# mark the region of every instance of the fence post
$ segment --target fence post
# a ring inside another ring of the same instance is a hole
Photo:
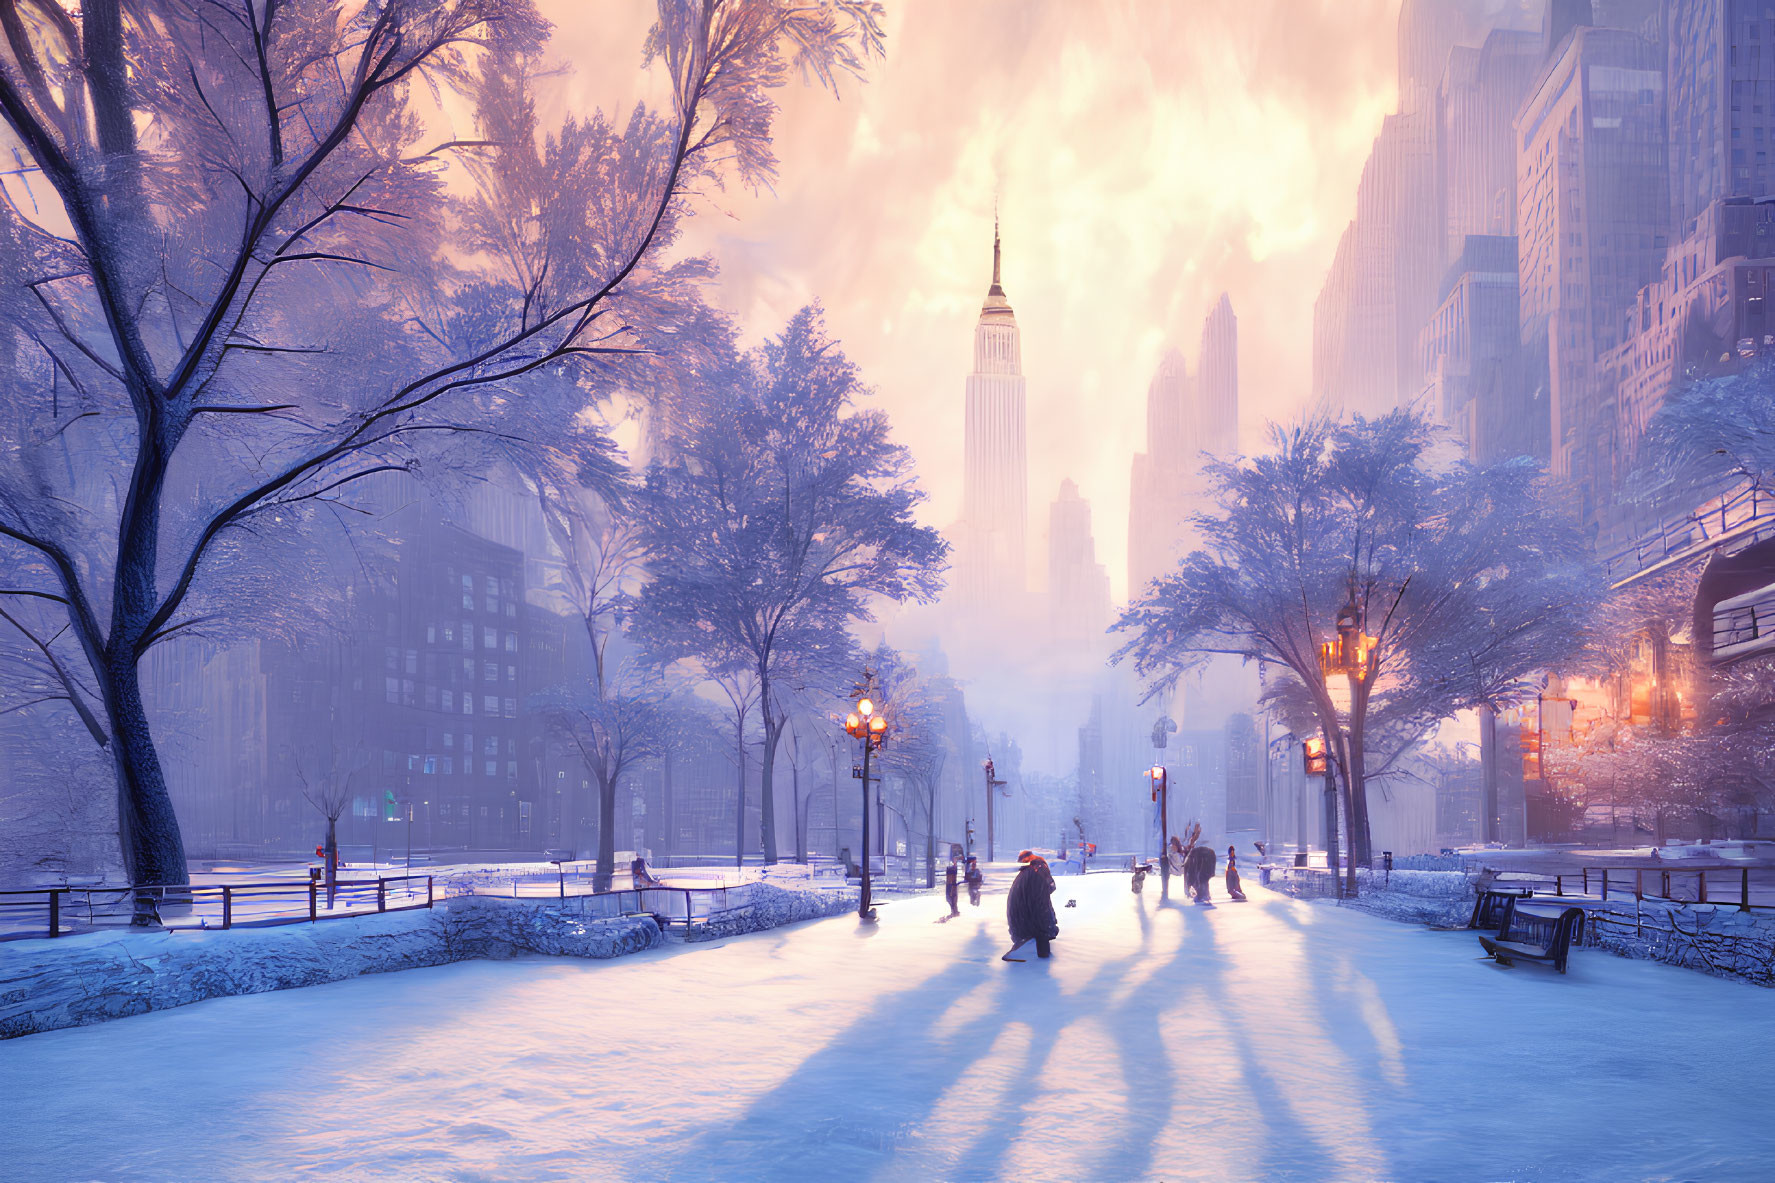
[[[1562,875],[1556,874],[1555,878],[1556,882],[1556,896],[1563,897]]]
[[[225,884],[222,888],[222,926],[225,930],[231,927],[232,912],[231,901],[231,887]]]
[[[1705,874],[1705,869],[1699,872],[1698,897],[1697,903],[1707,903],[1707,890]]]
[[[1749,892],[1749,875],[1748,868],[1741,868],[1741,896],[1740,911],[1750,911]]]
[[[1636,900],[1643,900],[1643,868],[1635,868],[1635,894]]]
[[[433,876],[427,875],[427,901],[426,906],[428,910],[432,908],[433,902]]]
[[[1660,873],[1661,898],[1667,899],[1671,899],[1670,878],[1670,872],[1666,870]]]
[[[384,912],[386,909],[386,880],[379,876],[377,880],[377,908],[378,912]]]
[[[1608,871],[1605,867],[1602,871],[1601,897],[1603,901],[1607,901],[1609,883],[1608,880]]]
[[[1581,868],[1583,894],[1589,895],[1588,880],[1588,868]]]
[[[309,918],[311,923],[317,922],[317,901],[316,882],[311,878],[308,885]]]
[[[60,936],[60,893],[52,888],[49,892],[49,934],[52,938]]]

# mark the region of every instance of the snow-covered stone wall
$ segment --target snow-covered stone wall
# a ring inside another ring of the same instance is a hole
[[[1344,905],[1405,922],[1421,923],[1435,927],[1453,927],[1464,925],[1470,917],[1474,898],[1474,876],[1459,871],[1417,870],[1372,871],[1357,868],[1357,897],[1340,901]],[[1297,898],[1329,898],[1331,881],[1324,869],[1273,868],[1268,887]]]
[[[858,903],[858,892],[852,889],[794,888],[763,882],[754,882],[730,889],[728,895],[730,906],[687,935],[689,940],[708,940],[777,927],[805,920],[842,914],[855,909]]]
[[[1585,940],[1624,956],[1655,960],[1767,986],[1775,984],[1775,913],[1740,910],[1733,905],[1679,904],[1662,901],[1613,899],[1589,909],[1590,930]]]
[[[0,942],[0,1038],[99,1022],[219,997],[308,986],[359,976],[479,958],[504,959],[524,953],[600,959],[617,957],[660,945],[665,937],[653,916],[590,917],[580,913],[572,896],[562,905],[553,900],[464,895],[438,901],[436,907],[274,927],[167,931],[111,930],[59,938]],[[847,912],[857,905],[854,889],[793,889],[755,881],[728,890],[725,908],[687,934],[691,941],[724,937]]]

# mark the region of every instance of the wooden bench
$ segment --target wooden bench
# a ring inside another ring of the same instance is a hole
[[[1519,960],[1549,963],[1563,975],[1571,945],[1582,939],[1584,912],[1581,908],[1567,907],[1555,916],[1519,911],[1513,898],[1506,904],[1503,919],[1496,937],[1480,935],[1478,939],[1488,955],[1504,966]]]
[[[1472,929],[1501,930],[1510,910],[1517,901],[1532,897],[1532,888],[1490,885],[1480,886],[1477,890],[1476,901],[1467,928]]]

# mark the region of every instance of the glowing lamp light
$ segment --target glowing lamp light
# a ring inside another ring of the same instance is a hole
[[[1155,765],[1149,771],[1149,776],[1155,779],[1163,778],[1165,771],[1162,766]]]
[[[870,717],[874,711],[874,703],[868,698],[862,698],[857,705],[857,713],[866,718]]]
[[[1309,775],[1324,775],[1328,768],[1326,743],[1323,737],[1310,737],[1303,742],[1304,771]]]
[[[856,712],[850,712],[845,719],[845,728],[848,733],[855,734],[861,726],[861,720],[859,716]]]
[[[887,725],[884,717],[880,716],[875,716],[870,719],[869,726],[869,730],[873,733],[878,735],[885,732]]]

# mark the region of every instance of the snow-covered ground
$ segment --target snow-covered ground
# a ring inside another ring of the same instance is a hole
[[[541,959],[466,963],[200,1005],[0,1043],[0,1172],[10,1179],[761,1179],[1768,1180],[1775,1157],[1775,996],[1753,987],[1583,949],[1566,976],[1481,962],[1470,934],[1432,932],[1253,889],[1251,903],[1202,908],[1132,895],[1120,874],[1060,879],[1061,933],[1052,962],[1003,963],[1002,895],[944,925],[938,898],[896,899],[873,930],[846,916],[702,946],[676,946],[605,963]]]

